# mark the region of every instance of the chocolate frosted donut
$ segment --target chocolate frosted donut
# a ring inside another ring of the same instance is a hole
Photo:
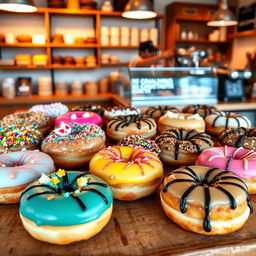
[[[151,138],[155,136],[156,134],[156,130],[157,126],[155,122],[154,118],[143,115],[130,115],[128,116],[120,116],[112,119],[108,122],[107,129],[107,135],[112,139],[117,141],[125,137],[132,135],[141,135],[146,137],[147,138]]]
[[[190,231],[207,235],[226,234],[238,230],[247,221],[249,214],[253,211],[246,185],[244,182],[231,172],[222,170],[221,169],[202,166],[187,166],[189,167],[180,168],[167,175],[164,180],[160,194],[162,206],[165,212],[172,220],[183,228]]]
[[[203,132],[199,132],[194,129],[190,130],[181,128],[174,128],[166,131],[162,133],[156,138],[156,142],[159,146],[161,150],[160,156],[162,160],[166,163],[173,165],[187,165],[194,164],[200,152],[207,148],[212,147],[214,143],[209,135]]]
[[[148,108],[147,108],[145,112],[145,114],[155,118],[158,119],[165,114],[166,114],[167,111],[171,111],[176,113],[180,113],[180,110],[178,108],[170,106],[152,106]]]
[[[104,109],[99,105],[85,104],[87,105],[76,106],[72,108],[72,112],[79,111],[87,111],[94,112],[102,116],[104,111]]]
[[[211,114],[217,111],[217,110],[214,106],[210,106],[201,104],[195,104],[193,105],[188,105],[183,108],[182,112],[185,113],[189,113],[194,114],[198,113],[200,116],[204,118],[210,114]]]
[[[206,127],[206,131],[214,135],[218,135],[223,131],[230,128],[234,128],[245,127],[247,128],[251,126],[251,122],[250,121],[247,117],[242,115],[238,113],[218,111],[208,116],[205,119]]]
[[[256,128],[247,128],[242,127],[238,128],[233,128],[226,130],[223,131],[219,136],[219,143],[222,145],[226,145],[234,147],[242,147],[246,149],[253,150],[255,151],[256,149]]]

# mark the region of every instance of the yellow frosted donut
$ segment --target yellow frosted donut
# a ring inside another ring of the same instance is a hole
[[[152,194],[157,188],[161,181],[163,174],[163,169],[162,164],[156,154],[147,150],[141,148],[126,146],[112,146],[104,149],[95,154],[90,163],[90,172],[95,175],[100,177],[110,185],[115,199],[131,201]]]

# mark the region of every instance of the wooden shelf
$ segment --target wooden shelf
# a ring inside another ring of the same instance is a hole
[[[41,66],[12,66],[0,65],[0,69],[12,70],[16,70],[33,69],[39,70],[46,69],[95,69],[100,67],[98,65],[93,67],[88,66],[84,65],[85,66],[68,65],[59,65]]]
[[[118,63],[111,63],[105,64],[101,63],[101,66],[106,67],[107,67],[110,66],[108,67],[115,66],[128,66],[129,64],[129,62],[120,62]]]
[[[214,44],[228,44],[231,42],[229,41],[211,41],[207,39],[202,39],[190,40],[186,40],[178,39],[177,38],[176,43],[199,43]]]
[[[18,43],[12,44],[0,43],[0,47],[29,47],[33,48],[34,47],[36,48],[40,47],[42,48],[47,47],[47,44],[41,44],[25,43]]]
[[[252,36],[256,35],[256,30],[251,30],[249,31],[244,31],[235,33],[231,35],[230,34],[230,38],[234,38],[243,37]]]
[[[55,43],[51,43],[47,46],[55,48],[97,48],[101,46],[97,44],[67,44]]]

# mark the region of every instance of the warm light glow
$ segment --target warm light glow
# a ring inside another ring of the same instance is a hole
[[[231,26],[237,25],[237,21],[233,20],[226,20],[228,21],[222,20],[214,20],[216,21],[211,21],[206,24],[209,26],[214,26],[218,27]]]
[[[137,19],[148,19],[156,17],[158,15],[155,12],[151,11],[126,11],[128,12],[123,12],[122,15],[124,18]]]
[[[15,4],[5,3],[1,3],[0,6],[0,10],[8,11],[13,12],[33,12],[37,11],[37,8],[34,6],[22,4]]]

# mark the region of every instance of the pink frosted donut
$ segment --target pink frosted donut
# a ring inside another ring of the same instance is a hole
[[[76,112],[71,112],[65,113],[59,116],[55,121],[55,126],[61,126],[59,125],[63,122],[66,124],[78,123],[79,124],[95,124],[101,126],[102,124],[102,118],[97,113],[91,112],[78,111]]]
[[[215,147],[204,150],[198,157],[196,163],[198,165],[213,167],[225,170],[234,173],[240,178],[247,184],[249,193],[256,193],[256,153],[252,150],[248,150],[241,147],[238,148],[225,146],[226,147]]]

